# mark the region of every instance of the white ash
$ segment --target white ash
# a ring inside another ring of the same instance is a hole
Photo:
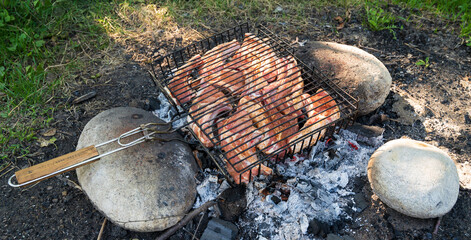
[[[155,115],[167,123],[171,121],[175,118],[176,119],[172,122],[172,126],[175,130],[183,126],[187,123],[186,116],[187,115],[177,116],[177,110],[172,106],[163,93],[159,93],[158,98],[160,102],[160,108],[153,111],[154,116]],[[179,106],[177,106],[179,112],[183,112],[183,109]]]
[[[204,176],[204,180],[200,183],[198,185],[196,189],[198,194],[196,200],[195,204],[193,206],[194,210],[195,209],[207,202],[216,199],[222,192],[230,187],[228,183],[224,178],[224,180],[220,185],[218,182],[218,176],[211,173],[209,169],[205,169],[204,173],[203,171]]]
[[[312,148],[309,158],[305,159],[301,156],[296,156],[290,159],[286,159],[284,163],[277,165],[276,170],[279,174],[288,178],[286,184],[290,187],[291,191],[287,202],[282,201],[277,204],[271,199],[280,194],[277,190],[272,194],[265,197],[259,193],[264,187],[264,180],[258,179],[247,186],[247,209],[238,222],[240,229],[247,232],[251,231],[250,238],[263,239],[310,239],[314,236],[309,236],[308,231],[309,221],[313,219],[328,223],[332,223],[338,220],[351,219],[351,214],[359,209],[354,208],[353,191],[354,185],[352,179],[366,176],[366,169],[369,158],[376,148],[382,144],[382,136],[377,137],[370,146],[358,143],[360,140],[358,134],[343,130],[336,136],[335,144],[329,148],[335,149],[335,155],[326,151],[325,142],[321,142]]]

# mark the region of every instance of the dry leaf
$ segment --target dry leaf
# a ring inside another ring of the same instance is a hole
[[[41,135],[46,137],[50,137],[55,135],[57,131],[55,128],[50,128],[52,129],[48,129],[41,134]]]
[[[49,141],[41,137],[37,140],[39,143],[41,148],[42,147],[47,147],[49,145]]]
[[[340,30],[344,28],[345,22],[343,22],[339,24],[336,28],[338,30]]]
[[[349,21],[349,20],[351,17],[351,11],[348,9],[345,14],[345,22]]]
[[[334,20],[335,20],[339,23],[340,23],[344,22],[343,18],[339,16],[335,17]]]
[[[50,145],[50,144],[54,144],[57,139],[54,137],[53,137],[48,140],[45,139],[41,137],[38,140],[38,141],[40,145],[40,147],[46,147]]]

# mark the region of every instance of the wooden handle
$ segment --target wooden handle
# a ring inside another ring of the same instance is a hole
[[[95,146],[90,146],[85,148],[69,153],[47,161],[15,172],[15,174],[18,184],[20,184],[42,177],[55,172],[58,173],[45,178],[46,179],[64,172],[57,172],[62,169],[66,168],[83,161],[99,155],[99,154]],[[75,169],[75,168],[68,169],[68,171]]]

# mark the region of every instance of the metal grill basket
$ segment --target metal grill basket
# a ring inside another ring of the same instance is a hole
[[[152,69],[154,80],[161,91],[175,108],[179,116],[188,118],[188,122],[185,126],[198,141],[227,178],[238,183],[250,181],[255,175],[270,173],[270,167],[290,155],[308,150],[319,141],[329,137],[353,122],[357,111],[357,100],[352,97],[326,78],[320,71],[309,67],[296,57],[290,45],[263,26],[253,27],[246,23],[225,31],[176,51],[153,62]]]

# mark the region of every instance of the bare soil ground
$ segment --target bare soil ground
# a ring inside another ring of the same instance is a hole
[[[465,46],[457,36],[455,26],[436,18],[415,18],[408,22],[401,21],[394,34],[387,30],[372,33],[361,24],[360,12],[352,11],[350,19],[341,30],[335,30],[338,24],[333,18],[345,14],[343,9],[327,8],[322,11],[313,11],[310,25],[296,26],[282,23],[268,24],[269,28],[288,41],[331,41],[356,46],[374,55],[386,65],[393,79],[392,89],[384,104],[374,112],[366,116],[359,117],[357,121],[363,124],[379,126],[385,129],[385,141],[406,136],[432,144],[446,150],[457,163],[469,161],[471,153],[471,105],[469,100],[471,96],[471,48]],[[92,205],[77,185],[76,172],[70,172],[23,189],[13,189],[8,186],[7,179],[14,170],[0,177],[0,208],[0,239],[95,239],[100,231],[104,218]],[[57,130],[55,136],[58,140],[53,144],[41,148],[36,142],[31,145],[33,154],[30,159],[17,159],[16,164],[20,169],[75,150],[78,138],[85,124],[101,111],[117,106],[130,106],[147,108],[146,102],[157,96],[158,92],[147,71],[148,65],[132,61],[131,55],[139,54],[153,57],[158,45],[123,53],[127,46],[116,46],[115,56],[123,58],[122,64],[110,66],[99,66],[95,69],[84,70],[79,77],[88,80],[69,85],[71,98],[95,91],[96,97],[85,102],[55,112],[53,128]],[[372,192],[366,179],[361,179],[358,184],[358,191],[367,204],[366,210],[354,216],[354,220],[329,227],[328,231],[341,236],[348,235],[358,239],[471,239],[471,190],[461,188],[457,204],[443,219],[437,235],[432,234],[436,219],[423,220],[407,217],[385,206]],[[139,233],[127,231],[109,222],[105,226],[102,239],[154,239],[160,233]],[[216,24],[208,20],[207,26],[215,31],[224,29],[235,23]],[[181,229],[173,239],[191,239],[191,235]],[[419,66],[414,63],[424,59],[429,56],[430,67]],[[397,15],[407,17],[408,13],[401,9],[393,9]],[[188,231],[193,233],[195,222],[187,226]],[[57,98],[53,100],[63,103],[69,100]],[[179,45],[162,43],[159,47]],[[210,35],[207,29],[196,29]],[[102,77],[94,78],[98,72]]]

